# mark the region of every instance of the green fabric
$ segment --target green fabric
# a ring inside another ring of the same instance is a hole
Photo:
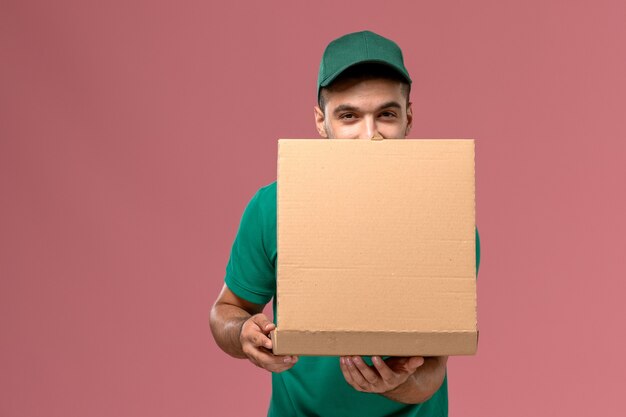
[[[345,35],[332,41],[326,48],[322,57],[318,74],[317,88],[319,97],[320,88],[328,86],[333,81],[345,70],[357,64],[366,63],[377,63],[388,66],[394,69],[410,84],[412,81],[404,64],[402,52],[396,43],[390,40],[370,31],[362,31]]]
[[[418,405],[408,405],[392,401],[381,395],[358,392],[347,384],[340,370],[338,357],[300,357],[296,365],[288,371],[272,374],[272,395],[268,417],[301,416],[448,416],[447,376],[441,387],[430,400]],[[275,267],[277,254],[276,241],[276,181],[258,190],[249,203],[243,215],[226,270],[225,284],[238,296],[255,304],[265,304],[274,298],[274,317],[276,317],[276,300],[274,296],[276,289]],[[478,231],[476,231],[476,269],[478,273],[480,254]]]

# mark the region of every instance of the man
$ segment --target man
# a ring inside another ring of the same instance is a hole
[[[245,210],[226,270],[225,284],[212,309],[210,321],[213,334],[218,345],[231,356],[247,359],[258,366],[272,372],[272,396],[268,416],[446,416],[448,408],[446,376],[447,357],[408,358],[314,357],[275,356],[272,352],[272,341],[269,336],[275,326],[262,312],[265,305],[273,298],[276,317],[276,182],[258,190]],[[318,76],[318,104],[314,109],[315,123],[321,137],[333,139],[404,138],[410,130],[413,117],[409,97],[411,80],[403,62],[402,52],[395,43],[372,32],[365,31],[346,35],[330,43],[324,52]],[[477,240],[477,264],[479,252]]]

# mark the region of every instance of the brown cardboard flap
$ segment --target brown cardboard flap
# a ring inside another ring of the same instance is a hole
[[[274,346],[273,353],[279,355],[313,355],[320,356],[345,355],[356,355],[405,356],[430,356],[471,355],[475,354],[477,347],[477,332],[473,331],[438,332],[371,332],[349,331],[287,331],[275,330],[272,336]]]

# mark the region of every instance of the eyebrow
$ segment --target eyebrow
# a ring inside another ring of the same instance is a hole
[[[346,111],[359,111],[359,108],[350,104],[342,104],[335,108],[332,114],[336,115],[341,112]],[[390,101],[383,104],[376,109],[376,111],[381,111],[379,110],[390,108],[394,108],[401,109],[402,107],[398,102],[394,101]]]

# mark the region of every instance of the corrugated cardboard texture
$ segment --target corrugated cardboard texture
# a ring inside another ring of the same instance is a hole
[[[278,326],[273,338],[275,354],[322,355],[441,355],[474,354],[477,342],[476,310],[474,140],[304,140],[284,139],[279,141],[278,170],[277,268]]]

